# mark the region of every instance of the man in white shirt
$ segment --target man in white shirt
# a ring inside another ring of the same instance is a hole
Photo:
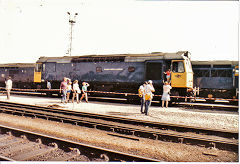
[[[143,82],[145,83],[140,86],[138,91],[140,99],[141,105],[141,113],[143,114],[144,113],[143,106],[144,108],[145,98],[145,88],[147,84],[147,82]]]
[[[155,89],[154,88],[151,80],[149,80],[148,83],[145,88],[145,112],[144,110],[145,115],[148,115],[148,110],[151,103],[151,101],[153,97],[152,91],[153,92],[155,92]]]
[[[7,88],[5,88],[7,92],[7,98],[9,101],[10,97],[10,92],[12,88],[12,82],[11,77],[7,77],[9,78],[5,81],[6,87]]]

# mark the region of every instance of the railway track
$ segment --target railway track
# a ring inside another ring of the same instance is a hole
[[[177,105],[175,106],[195,109],[198,108],[196,109],[213,110],[229,111],[238,111],[239,106],[232,105],[226,104],[215,104],[217,103],[213,104],[201,103],[193,102],[195,103],[185,102],[178,102],[174,104]]]
[[[110,161],[143,162],[159,162],[158,160],[125,153],[119,152],[112,150],[89,145],[76,142],[64,139],[33,132],[28,131],[0,125],[0,131],[1,129],[0,138],[0,161],[79,161],[106,162]]]
[[[27,116],[38,118],[43,118],[49,120],[59,121],[61,122],[75,124],[73,125],[85,126],[102,130],[108,131],[110,135],[117,135],[120,137],[128,137],[134,139],[131,136],[141,137],[166,141],[174,142],[197,145],[208,147],[214,147],[220,149],[228,150],[238,152],[238,132],[231,132],[226,130],[208,129],[204,129],[196,127],[186,126],[181,126],[173,124],[160,123],[158,122],[144,121],[109,115],[104,115],[81,112],[50,108],[37,106],[14,103],[4,102],[0,101],[0,108],[1,112]]]
[[[175,96],[171,96],[172,98],[177,99],[177,102],[173,102],[174,105],[181,106],[184,104],[187,106],[208,107],[218,109],[225,109],[230,110],[228,109],[238,110],[238,99],[230,99],[216,98],[212,98],[196,97],[198,98],[191,97]],[[87,91],[90,93],[100,93],[104,95],[100,97],[89,96],[89,99],[104,101],[109,101],[120,102],[118,101],[124,102],[128,102],[129,104],[127,97],[129,95],[134,96],[138,96],[138,94],[130,93],[107,92],[100,91]],[[44,89],[19,89],[15,88],[10,92],[13,94],[22,95],[45,96],[49,95],[48,93],[53,96],[54,95],[58,97],[58,93],[57,95],[56,92],[59,92],[59,89],[50,89],[52,90]],[[155,104],[159,105],[161,102],[161,95],[154,95],[154,97],[158,97],[160,101],[156,100],[152,103]],[[105,95],[123,95],[123,97],[121,98],[109,97],[103,97]],[[0,93],[6,93],[5,89],[2,87],[0,87]],[[136,101],[132,101],[129,103],[138,103],[137,98]],[[192,103],[186,101],[192,101],[193,99]],[[207,102],[209,101],[213,102],[211,103]],[[234,104],[235,105],[230,105],[230,104]],[[52,94],[53,92],[56,94]]]

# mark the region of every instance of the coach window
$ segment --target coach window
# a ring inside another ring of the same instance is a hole
[[[180,62],[173,62],[173,67],[172,71],[174,72],[183,73],[184,71],[184,65],[182,61],[178,61]]]

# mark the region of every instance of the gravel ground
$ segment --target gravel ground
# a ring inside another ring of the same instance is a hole
[[[225,151],[214,149],[208,149],[201,147],[182,144],[178,143],[174,143],[158,141],[147,139],[140,138],[140,141],[136,141],[117,137],[111,136],[106,132],[98,130],[66,124],[40,119],[36,119],[11,115],[0,113],[0,124],[28,130],[32,130],[49,135],[60,137],[84,143],[107,148],[116,150],[128,153],[139,155],[151,158],[155,158],[163,161],[180,162],[234,162],[238,161],[238,154],[233,152]]]
[[[84,112],[88,112],[101,114],[105,114],[142,120],[155,121],[167,123],[178,124],[182,125],[195,126],[205,128],[222,129],[226,129],[232,131],[239,131],[239,116],[237,112],[227,113],[221,112],[217,113],[216,111],[212,112],[197,111],[195,110],[174,107],[164,108],[153,106],[150,107],[149,111],[149,115],[147,116],[140,114],[140,105],[122,104],[111,103],[97,102],[93,102],[87,103],[83,102],[79,104],[75,103],[69,103],[64,105],[60,103],[60,98],[45,98],[25,96],[16,96],[12,96],[10,101],[13,102],[23,103],[44,106],[54,105],[55,106],[59,106],[64,109]],[[6,96],[0,96],[0,100],[6,100]]]
[[[0,123],[6,125],[10,125],[14,127],[18,127],[29,130],[33,130],[50,135],[67,138],[72,140],[103,147],[116,150],[166,161],[179,162],[216,162],[223,161],[227,162],[238,161],[238,154],[231,152],[214,149],[207,149],[202,147],[187,145],[176,143],[165,142],[146,139],[141,139],[137,141],[111,136],[105,132],[98,130],[50,121],[39,119],[34,119],[4,114],[0,114]],[[83,102],[79,104],[74,103],[64,104],[66,105],[61,104],[59,98],[45,98],[25,96],[12,96],[10,101],[20,103],[44,106],[59,106],[64,109],[84,112],[88,112],[118,116],[143,120],[156,121],[177,124],[192,126],[196,126],[204,128],[210,128],[225,129],[233,131],[238,131],[238,113],[210,112],[187,110],[183,108],[169,107],[171,108],[162,108],[154,106],[150,106],[149,115],[147,116],[140,114],[140,105],[121,104],[97,102],[91,102],[87,103]],[[6,100],[6,96],[0,95],[0,100]]]

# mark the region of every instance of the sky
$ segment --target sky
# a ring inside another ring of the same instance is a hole
[[[189,51],[192,56],[192,60],[238,60],[239,34],[239,1],[190,1],[126,0],[0,0],[0,63],[35,63],[40,56],[56,57],[54,56],[69,56],[70,32],[69,16],[67,12],[71,12],[70,19],[77,13],[75,25],[73,27],[72,50],[71,56],[77,56],[93,54],[121,54],[161,52],[166,52]]]

